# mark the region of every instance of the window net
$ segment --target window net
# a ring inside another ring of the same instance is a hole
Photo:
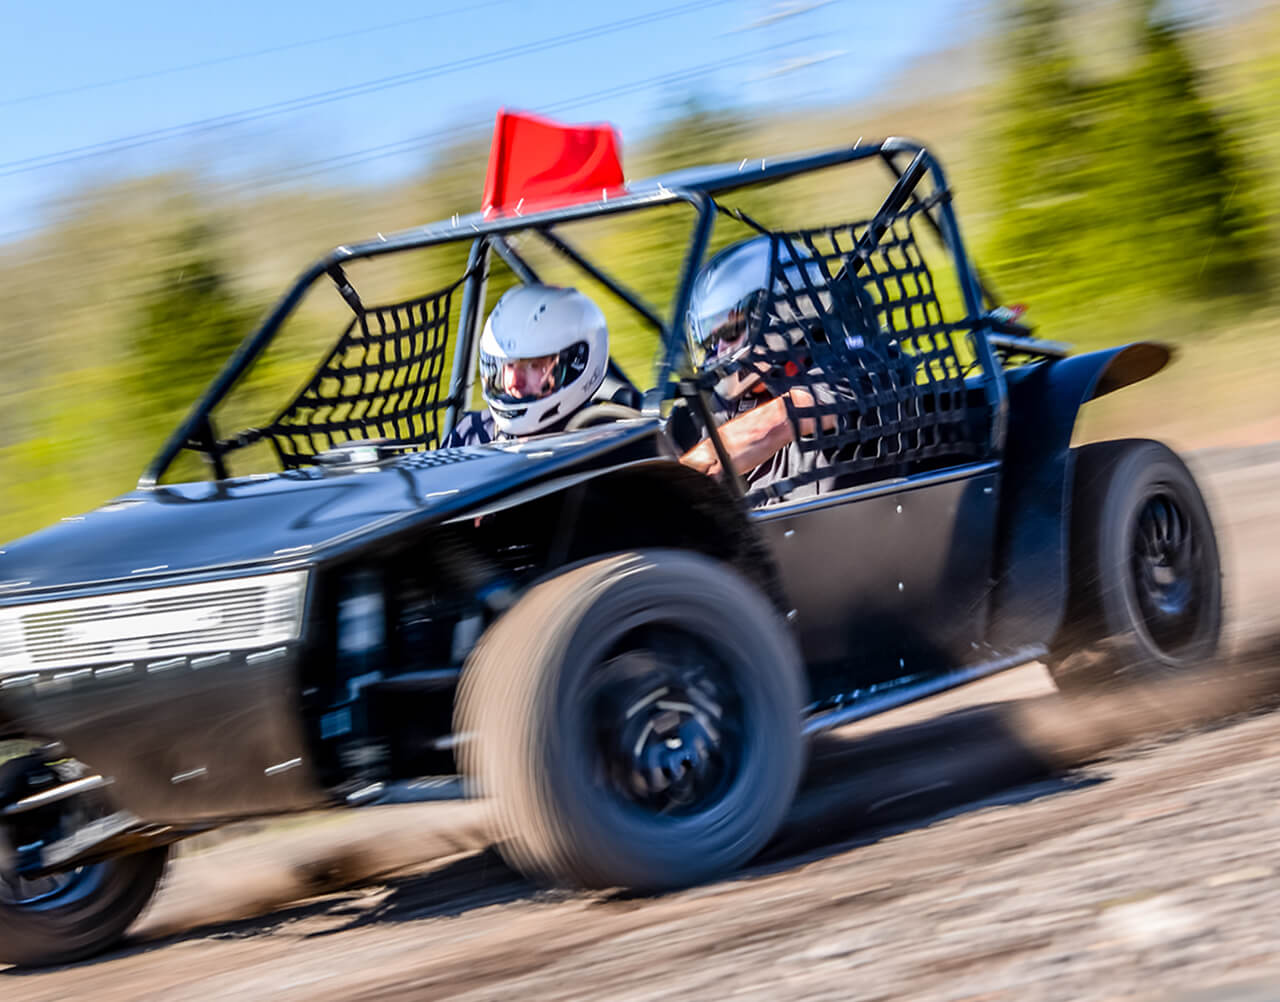
[[[794,457],[783,478],[759,484],[749,476],[748,502],[759,504],[783,498],[804,486],[828,481],[827,491],[881,476],[899,475],[984,453],[989,419],[971,343],[972,317],[948,322],[911,221],[937,201],[931,197],[890,218],[821,228],[771,233],[771,284],[748,322],[748,350],[719,372],[756,373],[771,395],[783,398],[795,436]]]
[[[271,440],[286,470],[309,462],[317,455],[351,441],[379,440],[408,451],[435,448],[439,442],[447,402],[444,368],[449,342],[452,300],[461,281],[439,292],[392,305],[359,308],[344,333],[299,394],[261,434]]]

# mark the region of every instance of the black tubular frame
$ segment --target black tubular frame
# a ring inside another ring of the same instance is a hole
[[[986,311],[987,292],[965,250],[941,165],[918,143],[897,137],[878,142],[777,159],[744,160],[740,163],[692,169],[630,184],[624,190],[589,202],[521,214],[468,215],[337,248],[307,268],[235,352],[138,479],[139,488],[154,488],[181,451],[189,447],[207,455],[217,476],[225,476],[224,452],[213,433],[212,414],[273,339],[315,283],[325,276],[341,275],[345,263],[467,240],[472,242],[462,294],[445,425],[446,432],[470,398],[490,252],[498,253],[519,277],[535,274],[506,240],[508,234],[531,230],[606,287],[650,323],[659,325],[664,345],[655,372],[654,388],[645,396],[645,412],[656,416],[675,390],[673,379],[687,353],[681,321],[688,309],[695,275],[704,260],[718,209],[715,198],[735,190],[878,157],[899,177],[881,213],[896,199],[900,206],[915,197],[915,187],[927,175],[941,197],[927,216],[954,261],[965,307],[973,322],[974,351],[983,373],[983,387],[992,415],[990,449],[998,453],[1004,446],[1008,390],[989,338],[994,331]],[[689,205],[696,214],[682,266],[682,276],[666,321],[600,268],[583,264],[586,260],[553,230],[562,224],[680,203]],[[893,160],[900,155],[912,156],[911,165],[901,172]],[[709,431],[718,452],[724,452],[713,423]]]
[[[648,322],[661,335],[665,335],[665,325],[660,316],[636,294],[581,254],[576,248],[550,227],[544,227],[535,232],[551,247],[613,293],[617,298]]]

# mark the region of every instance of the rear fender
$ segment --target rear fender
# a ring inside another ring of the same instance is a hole
[[[1086,402],[1145,379],[1160,371],[1172,359],[1172,348],[1152,341],[1136,343],[1037,364],[1007,372],[1010,417],[1002,480],[989,643],[999,649],[1049,641],[1061,624],[1066,608],[1068,575],[1067,554],[1073,469],[1072,436],[1080,409]]]

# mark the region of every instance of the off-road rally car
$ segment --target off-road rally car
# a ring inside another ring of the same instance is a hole
[[[226,365],[128,494],[0,549],[0,962],[36,966],[86,957],[117,942],[153,895],[175,842],[222,824],[291,812],[479,795],[492,803],[495,844],[514,868],[542,883],[655,891],[713,878],[746,863],[766,845],[789,811],[812,735],[1038,659],[1065,691],[1202,666],[1217,649],[1223,608],[1217,547],[1206,507],[1187,467],[1163,444],[1137,439],[1071,446],[1081,405],[1158,372],[1171,357],[1167,347],[1143,342],[1082,354],[1039,338],[996,298],[967,255],[941,164],[919,144],[896,138],[799,156],[750,160],[604,186],[575,133],[547,163],[517,145],[493,150],[485,211],[336,248],[305,271]],[[653,368],[629,373],[613,358],[598,396],[555,434],[440,447],[473,399],[479,337],[498,284],[539,282],[548,260],[578,276],[617,310],[652,332]],[[772,262],[765,296],[752,303],[747,356],[702,358],[690,345],[688,314],[699,270],[733,235],[766,236]],[[786,397],[797,463],[764,487],[733,469],[711,404],[713,389],[735,367],[754,367],[778,394],[799,384],[812,392]],[[300,390],[247,428],[232,404],[278,336],[315,296],[330,298],[340,332]],[[632,256],[588,253],[605,228],[660,212],[673,293],[665,311],[650,305],[624,273]],[[794,226],[780,192],[799,176],[850,196],[831,224]],[[454,264],[447,284],[404,298],[422,253]],[[708,438],[723,471],[709,476],[679,457]],[[381,299],[374,270],[396,262],[400,294]]]

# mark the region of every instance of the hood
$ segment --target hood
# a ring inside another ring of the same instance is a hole
[[[649,458],[660,454],[657,420],[638,420],[534,439],[409,454],[365,466],[311,467],[283,473],[138,490],[0,548],[0,605],[55,589],[151,581],[160,578],[248,565],[320,558],[377,532],[404,524],[437,522],[584,464],[605,469],[620,459],[618,449],[638,443]]]

